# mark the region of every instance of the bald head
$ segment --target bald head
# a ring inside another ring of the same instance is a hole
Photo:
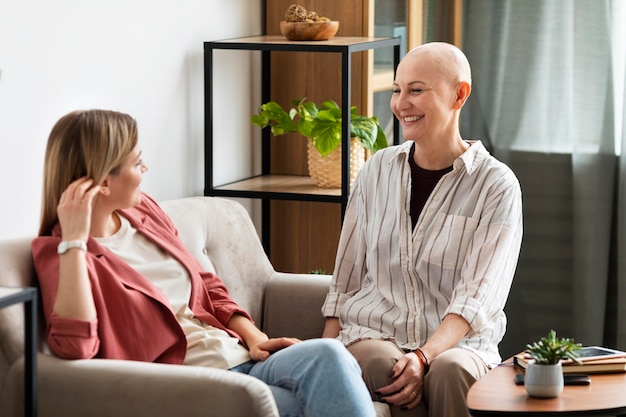
[[[405,139],[440,146],[444,142],[452,148],[465,148],[460,136],[459,127],[460,113],[471,92],[471,71],[467,58],[457,47],[446,43],[437,42],[424,44],[408,52],[397,67],[390,104],[392,110],[397,119],[401,122]]]
[[[434,42],[424,44],[414,48],[408,52],[399,65],[409,65],[417,61],[426,62],[438,73],[455,84],[462,82],[466,82],[471,86],[471,70],[470,65],[466,57],[462,51],[452,44],[441,42]]]

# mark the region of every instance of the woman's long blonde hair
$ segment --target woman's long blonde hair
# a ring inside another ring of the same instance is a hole
[[[118,172],[124,159],[136,147],[138,136],[136,121],[129,115],[118,112],[103,110],[88,110],[86,111],[74,111],[62,117],[55,125],[50,134],[46,148],[44,170],[41,219],[39,236],[50,235],[53,226],[58,222],[57,209],[61,195],[71,182],[85,176],[94,180],[95,184],[100,184],[108,174],[114,174]]]

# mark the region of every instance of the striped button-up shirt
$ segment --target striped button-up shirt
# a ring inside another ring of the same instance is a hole
[[[411,170],[408,160],[412,142],[408,142],[379,151],[369,159],[357,177],[345,214],[332,281],[322,311],[326,317],[338,317],[341,325],[340,339],[345,345],[364,338],[393,339],[401,348],[414,349],[425,344],[447,314],[457,314],[468,322],[472,328],[457,345],[475,351],[488,365],[501,361],[497,346],[506,331],[506,318],[503,310],[508,296],[519,255],[522,235],[522,207],[520,184],[508,167],[491,156],[479,141],[473,142],[467,151],[454,161],[452,171],[444,175],[433,190],[420,215],[415,228],[410,224]]]

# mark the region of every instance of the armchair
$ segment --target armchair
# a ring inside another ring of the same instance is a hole
[[[132,417],[142,416],[229,417],[277,417],[278,413],[269,388],[262,382],[247,375],[217,369],[116,360],[62,360],[50,354],[43,343],[43,319],[39,319],[40,347],[37,360],[39,417],[99,416]],[[258,325],[271,336],[290,336],[306,339],[320,336],[325,322],[319,311],[329,283],[329,276],[275,272],[264,252],[248,213],[240,204],[231,200],[213,197],[190,197],[162,202],[162,206],[174,221],[183,240],[202,265],[222,278],[234,299],[249,312]],[[17,417],[23,415],[23,310],[21,306],[13,306],[0,310],[0,416]],[[35,286],[29,238],[0,241],[0,286]],[[390,416],[387,405],[375,403],[378,416]]]

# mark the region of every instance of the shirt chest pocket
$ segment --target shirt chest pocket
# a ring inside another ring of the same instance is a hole
[[[448,215],[444,213],[439,213],[436,218],[430,234],[426,236],[426,242],[421,254],[422,260],[432,265],[435,265],[445,269],[460,269],[464,263],[469,245],[478,226],[478,220],[473,218],[454,215]]]

